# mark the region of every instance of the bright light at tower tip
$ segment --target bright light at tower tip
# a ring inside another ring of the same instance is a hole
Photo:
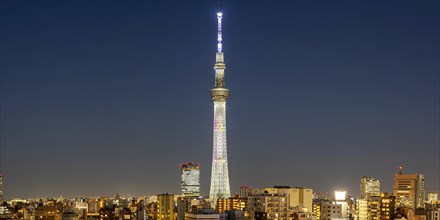
[[[218,51],[218,52],[222,52],[222,12],[218,12],[217,14],[218,26],[218,34],[217,38],[218,44],[217,43]]]

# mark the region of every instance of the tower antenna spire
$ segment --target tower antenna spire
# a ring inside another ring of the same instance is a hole
[[[222,12],[218,12],[217,14],[218,26],[218,34],[217,38],[218,44],[217,42],[218,52],[222,52]]]

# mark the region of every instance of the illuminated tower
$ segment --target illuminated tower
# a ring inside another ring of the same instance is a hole
[[[224,72],[226,68],[224,61],[222,49],[222,12],[217,13],[218,27],[218,34],[217,38],[218,42],[218,50],[216,54],[216,62],[214,66],[215,74],[215,88],[211,89],[211,95],[214,106],[213,135],[213,153],[211,177],[210,196],[211,201],[215,204],[216,200],[220,198],[230,198],[230,191],[228,170],[227,153],[226,123],[226,102],[229,94],[229,90],[225,88],[224,77]]]

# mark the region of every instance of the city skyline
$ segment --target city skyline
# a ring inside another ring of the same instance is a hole
[[[0,165],[3,176],[3,190],[6,198],[50,196],[93,196],[121,194],[129,196],[180,192],[180,163],[191,161],[200,164],[201,195],[208,195],[212,152],[212,104],[208,101],[213,77],[212,65],[216,49],[216,11],[224,12],[224,49],[228,66],[228,86],[233,92],[228,110],[228,152],[232,193],[239,193],[239,186],[266,187],[277,185],[306,186],[317,192],[329,192],[343,188],[350,195],[359,195],[359,181],[362,176],[370,176],[380,180],[382,191],[392,192],[393,176],[402,164],[404,174],[424,173],[426,191],[439,191],[439,41],[439,3],[435,1],[355,2],[145,2],[131,1],[53,2],[1,1],[0,65],[1,77],[1,146]]]

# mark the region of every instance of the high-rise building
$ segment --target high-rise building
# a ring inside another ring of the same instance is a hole
[[[395,197],[390,195],[387,194],[389,193],[381,193],[380,214],[380,219],[383,220],[389,220],[393,218],[395,207]]]
[[[158,195],[157,212],[157,219],[160,220],[165,220],[176,219],[176,215],[174,207],[174,195],[172,194],[167,194],[169,193],[165,194],[162,194]]]
[[[321,219],[321,207],[323,202],[322,201],[318,199],[314,199],[313,202],[312,208],[312,212],[314,219],[319,220]]]
[[[200,164],[187,163],[185,164],[181,164],[181,185],[182,195],[185,196],[200,196]]]
[[[228,170],[227,151],[226,126],[226,102],[230,91],[225,87],[224,72],[226,68],[224,61],[224,58],[222,50],[222,12],[217,13],[218,27],[217,43],[218,49],[216,55],[216,62],[214,66],[215,74],[215,88],[211,89],[211,95],[214,106],[213,136],[213,147],[212,170],[211,175],[210,198],[215,205],[216,200],[220,198],[230,198],[230,191]]]
[[[371,196],[369,200],[368,201],[368,219],[371,220],[378,220],[380,219],[381,211],[381,197],[379,196]]]
[[[361,199],[357,200],[357,218],[358,216],[357,220],[368,220],[368,201],[364,199]]]
[[[396,198],[396,206],[405,206],[413,209],[418,208],[424,208],[425,204],[424,178],[424,174],[402,174],[402,170],[401,167],[399,173],[395,174],[394,179],[394,191],[393,193]]]
[[[360,189],[360,199],[367,199],[371,196],[380,196],[380,181],[377,179],[370,177],[364,176],[361,178]]]

